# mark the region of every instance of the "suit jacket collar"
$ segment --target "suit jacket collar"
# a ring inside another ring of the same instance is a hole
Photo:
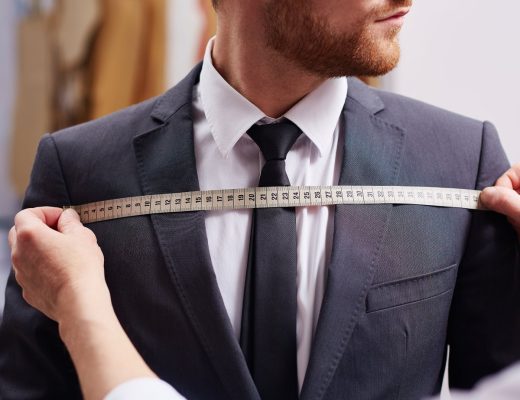
[[[153,226],[173,283],[186,314],[201,345],[226,392],[225,396],[216,394],[216,398],[243,399],[259,399],[258,395],[240,348],[236,340],[220,294],[210,257],[205,229],[204,212],[151,215]],[[191,115],[192,88],[197,81],[200,71],[200,64],[182,82],[159,98],[152,112],[152,117],[161,123],[156,128],[135,137],[134,147],[137,160],[139,177],[144,195],[152,194],[191,191],[199,190],[193,142],[193,129]]]
[[[198,63],[188,75],[175,86],[170,89],[162,95],[158,97],[157,101],[151,112],[151,117],[163,123],[169,120],[174,115],[184,106],[189,105],[191,106],[193,90],[194,85],[198,83],[202,66],[202,63]]]
[[[379,256],[380,245],[387,231],[392,205],[343,206],[336,207],[332,257],[328,270],[327,285],[305,380],[300,398],[305,399],[321,399],[329,386],[359,317],[364,310],[365,300]],[[203,212],[158,214],[151,217],[158,241],[180,299],[199,341],[230,399],[259,399],[258,395],[235,337],[220,294],[209,255]],[[191,191],[199,189],[194,152],[191,112],[193,86],[197,83],[201,67],[199,64],[185,79],[158,99],[151,115],[159,124],[151,130],[135,137],[134,144],[141,184],[145,194]],[[340,185],[397,185],[405,131],[378,116],[385,106],[376,92],[355,79],[349,79],[349,90],[343,113],[346,120],[346,128]]]
[[[377,93],[377,91],[371,88],[370,88],[358,79],[356,78],[348,78],[349,86],[348,95],[347,101],[350,99],[360,104],[364,109],[371,114],[376,114],[384,110],[385,106],[383,102]],[[344,106],[344,112],[347,107],[347,102]]]
[[[388,228],[392,205],[336,205],[332,255],[329,267],[326,288],[306,376],[300,399],[322,399],[328,388],[361,314],[365,312],[365,301],[380,255],[380,248]],[[397,185],[400,163],[404,142],[404,130],[386,121],[377,115],[385,108],[376,91],[367,87],[358,80],[350,79],[349,90],[344,110],[346,124],[340,185],[368,185],[372,186]]]

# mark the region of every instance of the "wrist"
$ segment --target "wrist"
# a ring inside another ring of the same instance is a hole
[[[112,305],[108,288],[106,288],[91,293],[83,294],[69,297],[64,305],[60,309],[60,313],[57,319],[60,337],[67,346],[72,345],[75,341],[88,336],[93,336],[117,329],[120,325]]]

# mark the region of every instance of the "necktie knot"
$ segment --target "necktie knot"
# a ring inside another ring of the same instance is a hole
[[[295,124],[288,120],[284,120],[284,121],[277,123],[262,125],[253,125],[248,131],[249,136],[253,139],[260,149],[266,161],[277,160],[285,160],[287,154],[301,133],[301,131]]]

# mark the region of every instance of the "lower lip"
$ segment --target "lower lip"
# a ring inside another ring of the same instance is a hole
[[[399,26],[403,25],[405,15],[402,15],[398,16],[394,16],[383,20],[375,21],[378,23],[382,23],[395,25]]]

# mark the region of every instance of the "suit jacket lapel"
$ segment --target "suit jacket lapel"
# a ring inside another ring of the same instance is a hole
[[[207,356],[227,391],[228,398],[245,399],[259,398],[234,334],[221,297],[210,258],[205,227],[204,212],[189,212],[191,213],[159,214],[151,216],[154,228],[174,285],[178,293],[185,311]],[[135,137],[134,146],[138,164],[139,176],[144,194],[152,194],[191,191],[199,190],[193,143],[193,125],[191,117],[192,91],[200,73],[200,64],[187,78],[160,98],[151,116],[162,123],[159,127]]]
[[[364,310],[365,298],[373,277],[374,269],[378,259],[380,244],[386,232],[391,211],[392,205],[341,205],[336,207],[332,256],[328,271],[327,284],[301,398],[317,400],[323,397],[333,377],[359,316]],[[374,115],[383,109],[384,105],[375,93],[357,81],[350,79],[348,95],[344,111],[346,126],[343,160],[340,181],[340,185],[395,185],[397,181],[404,138],[403,130]]]

